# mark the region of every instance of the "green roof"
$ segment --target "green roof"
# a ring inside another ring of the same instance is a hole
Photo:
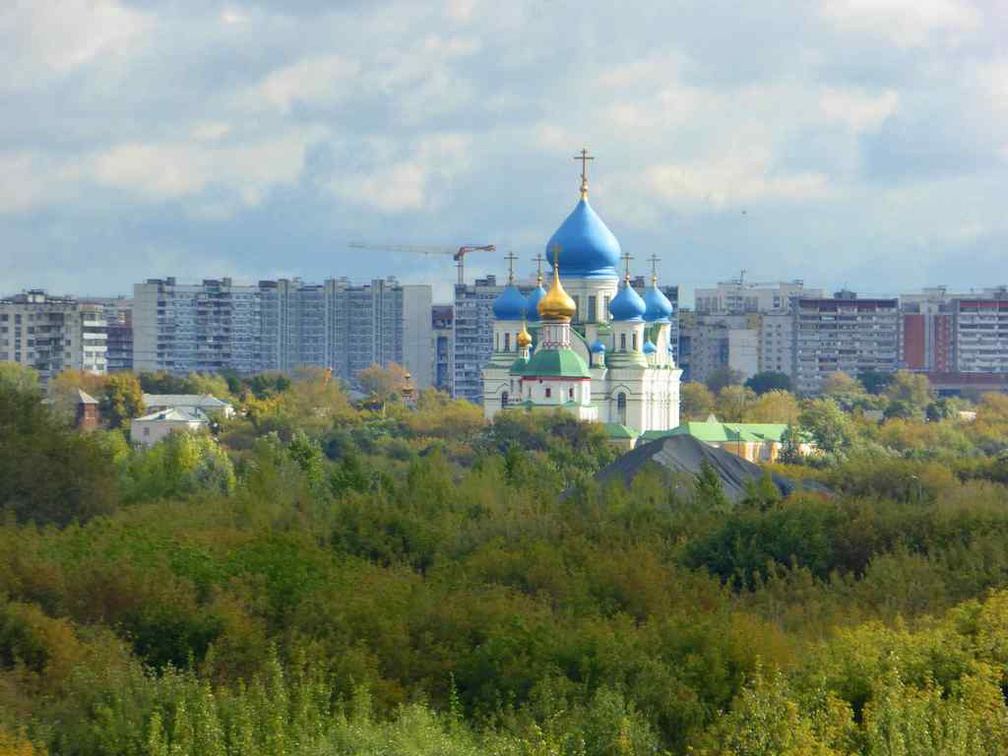
[[[521,373],[527,376],[551,376],[577,378],[590,378],[586,363],[577,353],[570,349],[543,349],[536,351]]]
[[[708,443],[741,442],[760,442],[767,441],[781,443],[788,426],[784,424],[751,423],[692,422],[688,422],[668,431],[650,431],[644,434],[644,438],[648,440],[670,436],[688,435]]]
[[[604,423],[604,430],[608,438],[617,439],[631,439],[636,438],[638,434],[633,430],[625,425],[617,423]]]

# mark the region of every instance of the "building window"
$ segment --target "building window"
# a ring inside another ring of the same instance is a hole
[[[505,409],[507,406],[509,398],[509,393],[505,391],[501,395],[501,409]]]
[[[626,334],[621,334],[620,337],[620,350],[624,352],[626,351]]]
[[[545,397],[547,398],[551,398],[551,388],[546,386],[545,391]]]
[[[597,314],[597,296],[593,295],[589,295],[588,300],[588,310],[586,320],[591,323],[595,323],[598,319]]]
[[[510,349],[510,332],[504,334],[504,351],[509,353]]]
[[[635,332],[632,336],[632,347],[633,351],[637,351],[638,349],[638,342],[637,335]]]
[[[627,398],[625,392],[620,392],[617,396],[617,419],[618,423],[625,425],[627,420],[626,416],[627,412]]]
[[[573,399],[574,397],[574,391],[573,387],[570,387],[568,391],[568,395],[569,399]]]
[[[575,309],[574,320],[580,323],[581,319],[581,313],[580,296],[573,296],[573,300],[575,305]]]
[[[603,319],[608,319],[609,315],[610,301],[610,297],[607,295],[605,295],[603,300],[604,310],[603,315]]]
[[[498,333],[496,334],[495,335],[495,351],[500,351],[500,334]]]

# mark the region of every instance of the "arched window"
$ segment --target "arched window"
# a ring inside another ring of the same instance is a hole
[[[569,399],[573,400],[574,396],[574,388],[570,386],[568,393],[568,395]]]
[[[632,336],[632,347],[633,351],[637,351],[638,349],[638,342],[637,335],[635,332]]]
[[[617,396],[617,422],[624,425],[626,424],[627,404],[627,398],[625,392],[620,392]]]
[[[509,393],[506,391],[501,393],[501,409],[506,409],[509,399]]]
[[[504,335],[504,351],[509,353],[510,349],[510,333],[506,332]]]
[[[624,352],[626,351],[626,335],[625,333],[620,335],[620,350]]]

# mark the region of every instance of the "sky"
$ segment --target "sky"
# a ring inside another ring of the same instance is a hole
[[[521,276],[578,200],[580,166],[572,157],[585,146],[597,157],[590,167],[591,202],[631,256],[634,273],[646,273],[646,258],[657,254],[662,284],[680,284],[687,303],[694,288],[745,274],[754,281],[803,279],[807,285],[894,294],[942,283],[959,290],[1008,283],[1008,10],[1004,0],[717,0],[612,3],[581,0],[419,0],[413,3],[352,0],[50,0],[6,0],[0,18],[0,294],[38,287],[81,295],[129,294],[135,281],[173,275],[184,281],[227,276],[239,281],[298,276],[314,282],[338,275],[361,281],[393,274],[406,283],[434,283],[436,299],[447,299],[456,274],[450,257],[352,248],[349,243],[442,246],[495,243],[499,253],[475,252],[468,258],[467,277],[506,272],[505,251],[515,251]]]

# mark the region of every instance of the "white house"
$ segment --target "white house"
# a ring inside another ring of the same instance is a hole
[[[228,418],[234,416],[234,410],[231,404],[208,394],[199,395],[193,394],[148,394],[143,394],[144,404],[148,411],[152,412],[176,408],[187,410],[196,410],[208,415],[219,413]]]
[[[130,436],[133,443],[137,443],[147,446],[151,446],[159,442],[173,432],[180,431],[195,433],[209,431],[209,420],[205,414],[197,409],[189,409],[173,408],[152,413],[132,420],[130,427]]]

